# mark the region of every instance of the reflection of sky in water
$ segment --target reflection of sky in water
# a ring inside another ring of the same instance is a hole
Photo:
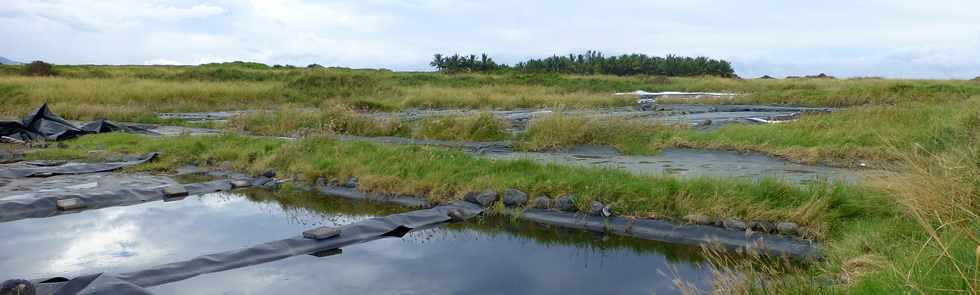
[[[454,227],[453,229],[437,228],[410,233],[403,239],[384,239],[345,248],[342,255],[326,257],[301,256],[245,268],[202,276],[153,288],[154,292],[162,294],[265,293],[410,294],[552,293],[559,294],[634,293],[673,293],[673,273],[698,281],[708,276],[707,271],[682,259],[670,259],[653,251],[638,252],[623,248],[606,249],[558,243],[544,243],[508,232]],[[368,217],[360,214],[334,214],[299,209],[283,210],[277,203],[257,203],[235,195],[213,194],[205,197],[192,197],[176,202],[154,202],[133,206],[101,209],[43,219],[30,219],[0,224],[0,231],[5,237],[0,243],[0,279],[17,277],[29,279],[65,275],[71,276],[97,272],[124,272],[187,259],[206,254],[235,249],[296,235],[312,226],[346,224]]]

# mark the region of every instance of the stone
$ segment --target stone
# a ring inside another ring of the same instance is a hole
[[[84,207],[82,200],[78,198],[70,198],[66,199],[56,200],[56,205],[58,209],[65,211],[75,210]]]
[[[276,171],[272,169],[269,169],[264,171],[259,175],[261,176],[269,178],[274,178],[276,175]]]
[[[359,178],[351,176],[353,177],[349,177],[347,181],[345,182],[343,186],[349,188],[356,188],[358,185],[358,179]]]
[[[474,192],[469,192],[464,195],[464,200],[480,205],[483,207],[487,207],[493,204],[498,198],[497,192],[492,189],[488,189],[480,193]]]
[[[181,185],[171,185],[170,186],[166,186],[163,190],[165,197],[170,198],[184,197],[188,195],[190,193]]]
[[[318,187],[324,187],[329,186],[329,184],[326,178],[322,177],[318,177],[314,182],[314,184]]]
[[[570,196],[563,196],[558,198],[557,203],[557,207],[560,211],[569,212],[573,212],[577,211],[577,208],[576,208],[572,199]]]
[[[466,217],[463,211],[459,209],[450,209],[447,214],[451,219],[454,222],[458,222],[463,221],[467,218]]]
[[[341,231],[337,228],[325,226],[320,227],[304,231],[303,233],[303,237],[309,239],[321,240],[331,238],[339,235]]]
[[[605,206],[602,210],[602,216],[607,217],[609,217],[613,215],[613,212],[611,207],[609,206]]]
[[[590,209],[589,214],[595,216],[600,216],[604,213],[602,212],[605,207],[601,202],[596,201],[592,201],[590,205]]]
[[[775,229],[775,225],[774,225],[770,222],[762,220],[755,220],[750,223],[750,225],[752,230],[755,231],[759,232],[770,233],[774,231]]]
[[[56,146],[57,148],[61,148],[62,149],[70,147],[65,143],[61,142],[59,142]]]
[[[713,218],[703,214],[690,214],[685,216],[684,215],[684,220],[689,223],[694,224],[705,225],[709,225],[713,223],[714,222]]]
[[[540,196],[535,198],[532,204],[533,208],[543,209],[547,209],[551,207],[551,199],[545,196]]]
[[[241,188],[250,187],[251,185],[251,183],[249,181],[245,180],[234,180],[229,183],[231,184],[233,188]]]
[[[505,206],[512,207],[519,206],[523,206],[527,203],[528,199],[528,195],[520,190],[514,189],[507,189],[504,193],[503,201]]]
[[[788,235],[797,235],[799,232],[799,225],[793,222],[780,222],[776,224],[776,229],[779,234]]]
[[[745,231],[747,227],[745,222],[736,219],[728,218],[730,219],[725,219],[722,223],[724,228],[740,231]]]

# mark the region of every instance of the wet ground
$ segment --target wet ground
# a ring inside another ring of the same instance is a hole
[[[397,112],[367,112],[363,115],[375,118],[396,118],[405,122],[409,122],[431,117],[460,116],[476,115],[480,113],[490,113],[510,123],[512,132],[520,132],[526,129],[528,123],[532,118],[558,112],[570,115],[629,119],[697,126],[716,126],[731,123],[751,123],[750,118],[770,119],[791,116],[801,113],[822,113],[834,111],[830,108],[818,108],[751,105],[710,105],[688,104],[661,104],[650,110],[641,110],[636,107],[625,107],[559,110],[540,108],[505,110],[441,109],[413,109]],[[158,113],[160,119],[180,119],[199,122],[208,121],[224,121],[236,116],[249,113],[253,111],[221,111],[217,112]]]
[[[707,290],[710,273],[699,260],[694,249],[614,236],[604,236],[582,231],[565,230],[493,217],[482,217],[468,222],[412,232],[401,239],[389,238],[344,248],[342,254],[327,257],[301,256],[224,272],[210,274],[151,288],[157,294],[271,293],[300,294],[318,293],[353,294],[495,294],[518,293],[541,294],[667,294],[680,293],[673,286],[673,279],[678,276]],[[253,190],[242,193],[218,193],[191,197],[175,202],[151,202],[132,206],[108,208],[40,219],[25,219],[0,224],[4,239],[0,241],[0,278],[33,278],[84,274],[98,272],[123,272],[191,258],[210,253],[240,248],[297,235],[304,230],[322,225],[341,225],[371,217],[405,211],[399,208],[367,202],[357,202],[311,195],[278,193]]]
[[[556,152],[552,153],[530,152],[486,153],[485,157],[503,160],[511,160],[524,159],[542,163],[591,167],[600,167],[620,169],[636,174],[645,175],[667,175],[685,177],[737,178],[758,180],[764,178],[771,178],[798,184],[822,181],[853,183],[861,179],[857,170],[798,164],[764,155],[721,151],[682,149],[666,149],[653,156],[622,155],[610,147],[585,146],[566,152]]]

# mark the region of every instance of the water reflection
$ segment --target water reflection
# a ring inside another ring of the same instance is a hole
[[[151,291],[161,294],[263,293],[280,292],[297,293],[382,294],[494,294],[507,293],[570,294],[620,293],[663,294],[676,293],[671,280],[677,275],[706,288],[709,272],[700,266],[697,253],[688,248],[513,221],[504,217],[487,217],[474,221],[409,233],[402,239],[385,239],[345,248],[341,255],[318,258],[306,255],[255,266],[202,276],[155,287]],[[6,238],[0,244],[0,278],[24,277],[31,278],[99,272],[123,272],[298,235],[302,230],[321,225],[340,225],[375,216],[406,211],[399,207],[298,194],[251,191],[244,194],[214,194],[190,198],[177,202],[154,202],[133,206],[102,209],[44,219],[32,219],[0,224],[0,230]]]

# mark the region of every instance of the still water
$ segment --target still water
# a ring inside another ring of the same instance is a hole
[[[443,294],[678,294],[673,281],[677,277],[704,290],[710,289],[711,273],[694,249],[626,238],[556,228],[516,221],[503,217],[482,217],[471,221],[412,232],[401,238],[389,238],[347,247],[338,255],[323,257],[303,255],[259,265],[206,275],[154,287],[149,290],[158,294]],[[272,193],[261,191],[249,191],[241,193],[215,193],[172,202],[153,202],[132,206],[107,208],[41,219],[27,219],[0,224],[0,279],[70,276],[100,272],[119,273],[187,259],[206,254],[241,248],[301,234],[303,230],[323,225],[341,225],[372,217],[402,212],[407,209],[368,202],[356,202],[301,193]]]

